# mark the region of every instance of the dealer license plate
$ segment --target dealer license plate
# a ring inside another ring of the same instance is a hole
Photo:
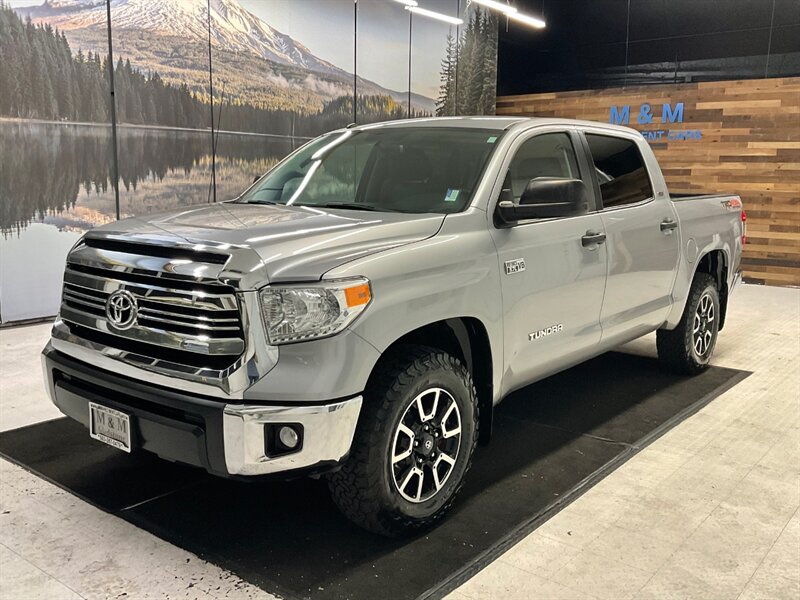
[[[90,402],[89,407],[90,418],[89,420],[91,437],[126,452],[131,452],[131,439],[130,416],[114,409]]]

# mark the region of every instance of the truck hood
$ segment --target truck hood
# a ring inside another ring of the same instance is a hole
[[[269,281],[306,281],[320,279],[327,271],[344,263],[377,252],[429,238],[438,232],[445,215],[393,213],[225,202],[208,206],[178,210],[151,216],[129,218],[95,229],[92,234],[148,243],[173,243],[180,242],[196,245],[206,244],[234,249],[250,249],[258,254]]]

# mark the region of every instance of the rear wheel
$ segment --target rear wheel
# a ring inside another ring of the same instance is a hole
[[[671,370],[685,374],[697,374],[707,368],[716,343],[719,326],[719,293],[714,278],[704,273],[698,273],[693,281],[682,318],[677,327],[672,330],[658,330],[657,335],[657,345],[659,360]]]
[[[361,527],[383,535],[396,536],[430,526],[449,510],[468,470],[477,438],[478,409],[476,392],[470,374],[458,359],[446,353],[421,346],[408,346],[395,353],[377,367],[364,396],[364,402],[350,457],[340,470],[329,475],[328,480],[333,499],[346,516]]]

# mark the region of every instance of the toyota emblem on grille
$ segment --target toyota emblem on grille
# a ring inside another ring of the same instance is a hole
[[[112,293],[107,300],[105,312],[108,319],[111,324],[118,329],[127,329],[133,326],[135,322],[137,314],[137,305],[135,297],[131,293],[126,290],[121,289]]]

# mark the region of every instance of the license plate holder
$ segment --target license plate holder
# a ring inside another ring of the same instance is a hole
[[[131,453],[131,424],[129,415],[115,409],[89,401],[89,433],[91,437],[127,453]]]

